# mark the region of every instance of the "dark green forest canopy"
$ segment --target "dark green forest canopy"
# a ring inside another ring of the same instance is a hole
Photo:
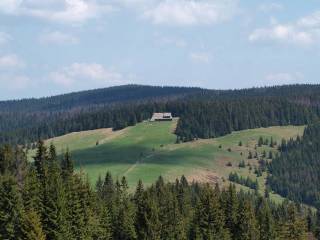
[[[43,142],[38,142],[37,153],[34,159],[34,163],[28,163],[23,151],[19,148],[4,147],[0,148],[0,239],[52,240],[65,239],[71,240],[82,239],[113,239],[117,240],[154,239],[163,239],[194,240],[199,239],[244,240],[252,239],[259,240],[305,240],[309,234],[319,235],[320,218],[304,207],[287,202],[277,205],[262,196],[241,192],[236,192],[235,186],[231,185],[225,189],[207,184],[189,183],[184,176],[172,183],[166,183],[162,177],[149,187],[144,187],[142,181],[138,182],[136,189],[133,193],[128,193],[128,184],[125,177],[114,179],[109,172],[97,181],[95,189],[92,188],[83,175],[74,172],[70,154],[66,152],[62,159],[58,159],[54,146],[46,147]]]
[[[283,196],[295,201],[309,204],[320,207],[320,124],[319,122],[306,127],[303,137],[296,140],[291,140],[287,142],[283,142],[280,148],[281,152],[280,156],[274,159],[270,165],[269,170],[271,174],[268,179],[268,183],[275,191]]]
[[[237,90],[208,90],[196,88],[160,87],[130,85],[125,86],[74,93],[47,98],[0,102],[0,143],[23,144],[58,136],[75,131],[90,130],[100,128],[111,128],[118,130],[150,118],[153,112],[160,111],[170,111],[175,116],[180,118],[176,133],[180,141],[188,141],[198,138],[210,138],[224,135],[236,130],[240,130],[278,125],[301,125],[310,123],[319,118],[320,85],[298,85]]]

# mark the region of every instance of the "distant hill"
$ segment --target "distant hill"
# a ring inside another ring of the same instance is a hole
[[[97,105],[104,105],[129,102],[151,100],[157,101],[162,100],[175,99],[187,97],[214,99],[227,99],[243,97],[264,97],[279,96],[295,98],[299,98],[302,96],[310,96],[313,100],[317,99],[319,104],[320,100],[319,94],[320,92],[320,85],[306,85],[289,85],[258,88],[252,88],[236,90],[214,90],[191,87],[167,87],[139,85],[127,85],[91,90],[77,92],[47,97],[16,100],[0,101],[0,112],[19,112],[42,111],[54,111],[71,110],[69,109]]]
[[[180,98],[192,94],[199,93],[206,90],[198,88],[176,87],[161,87],[137,85],[122,85],[124,86],[119,86],[100,89],[77,92],[54,96],[35,99],[34,98],[8,101],[0,101],[0,112],[19,112],[42,111],[56,111],[69,110],[74,108],[87,107],[95,105],[104,105],[127,102],[151,100],[164,100]]]

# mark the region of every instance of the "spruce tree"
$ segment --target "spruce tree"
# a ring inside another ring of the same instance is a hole
[[[134,209],[132,204],[130,201],[128,194],[128,187],[127,182],[125,177],[123,177],[120,184],[117,180],[116,187],[116,212],[113,217],[114,217],[113,227],[114,239],[119,240],[130,240],[135,239],[137,238],[135,229],[134,224]]]
[[[44,190],[43,203],[42,202],[43,207],[42,218],[44,231],[49,239],[65,239],[67,230],[66,227],[66,214],[67,210],[66,208],[65,189],[64,189],[60,166],[58,161],[55,147],[51,144],[49,149],[48,160],[48,173],[46,187]]]
[[[317,239],[318,240],[320,240],[320,210],[318,207],[316,216],[315,231],[315,235]]]
[[[160,222],[158,216],[158,209],[155,200],[148,193],[144,191],[143,185],[141,180],[139,180],[134,196],[134,200],[136,208],[135,220],[135,224],[137,235],[137,239],[145,240],[150,239],[160,239]]]
[[[22,239],[25,240],[45,240],[47,239],[42,227],[42,225],[40,217],[36,211],[32,210],[28,210],[24,213],[23,218],[23,222],[21,232],[22,230]]]
[[[301,240],[306,240],[307,238],[307,228],[306,223],[304,219],[298,215],[296,208],[294,204],[289,204],[287,211],[288,215],[287,220],[286,218],[284,222],[282,225],[280,233],[280,239]]]
[[[193,238],[200,239],[221,239],[221,240],[230,238],[229,231],[225,228],[225,224],[224,213],[220,206],[219,197],[215,195],[214,191],[213,191],[209,185],[206,185],[203,190],[200,196],[200,200],[196,208],[194,223],[193,228],[197,230],[193,233]]]
[[[107,172],[105,177],[102,189],[102,198],[104,199],[107,204],[107,206],[112,207],[113,201],[114,200],[115,188],[112,176],[110,172]]]
[[[67,149],[61,162],[61,164],[62,176],[64,180],[68,180],[73,174],[74,170],[73,162],[71,156],[71,155],[68,149]]]
[[[276,238],[276,231],[275,222],[273,218],[272,213],[269,206],[264,199],[261,203],[259,206],[257,220],[258,218],[259,232],[260,240],[275,240]]]
[[[222,200],[222,202],[225,213],[226,228],[228,228],[232,238],[235,238],[237,233],[236,230],[238,222],[238,210],[239,204],[235,187],[235,185],[230,184],[228,190],[225,191]]]
[[[243,240],[258,240],[259,238],[259,233],[257,228],[257,224],[254,211],[251,204],[248,200],[243,201],[245,202],[241,201],[238,214],[239,215],[238,224],[235,231],[238,233],[235,235],[236,239]]]
[[[43,194],[40,181],[37,177],[37,173],[34,167],[30,166],[26,177],[22,193],[23,202],[26,210],[30,211],[34,211],[39,215],[39,217],[42,212],[43,207],[41,199],[42,199]]]
[[[48,160],[47,149],[43,141],[41,139],[38,143],[37,147],[37,151],[35,156],[34,159],[34,163],[38,179],[39,179],[41,183],[43,188],[45,187],[45,184],[48,172]]]
[[[17,183],[13,177],[7,176],[0,176],[0,239],[9,240],[14,240],[21,239],[22,220],[23,212],[23,207],[20,194],[19,193]]]

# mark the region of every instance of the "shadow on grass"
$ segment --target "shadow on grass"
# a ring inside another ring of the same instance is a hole
[[[76,150],[72,152],[72,157],[75,162],[75,166],[82,166],[94,164],[103,164],[107,163],[114,164],[126,164],[143,163],[173,165],[193,163],[195,162],[197,158],[201,159],[202,158],[208,157],[207,154],[204,154],[200,151],[194,151],[194,149],[182,148],[171,151],[166,150],[165,147],[155,146],[154,148],[141,145],[131,144],[133,145],[121,145],[110,143],[86,149],[80,150]]]

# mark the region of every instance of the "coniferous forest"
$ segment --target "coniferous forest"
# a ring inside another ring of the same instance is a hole
[[[290,199],[298,202],[302,202],[320,207],[320,130],[320,124],[319,122],[306,127],[303,137],[285,142],[284,140],[280,147],[281,154],[272,161],[269,167],[269,170],[271,174],[268,179],[268,184],[277,192]]]
[[[10,101],[0,102],[0,143],[7,143],[20,145],[33,143],[40,139],[45,139],[62,135],[76,131],[90,130],[100,128],[111,128],[118,130],[150,118],[154,112],[160,112],[167,111],[172,112],[174,116],[180,118],[176,132],[181,141],[190,141],[197,138],[211,138],[225,135],[233,131],[261,127],[281,125],[302,125],[312,123],[320,117],[320,87],[316,85],[298,85],[238,90],[209,90],[196,88],[158,87],[131,85],[126,86],[109,88],[68,94],[47,98]]]
[[[308,234],[312,232],[319,236],[320,216],[296,204],[285,202],[281,205],[276,205],[258,195],[241,192],[237,193],[235,187],[231,185],[225,189],[195,182],[189,183],[183,176],[174,183],[167,183],[160,177],[153,185],[145,187],[142,182],[138,182],[135,192],[129,192],[126,178],[114,179],[110,173],[100,177],[96,183],[96,188],[92,188],[83,174],[74,172],[72,158],[67,151],[62,158],[58,157],[53,144],[47,149],[41,141],[37,144],[37,152],[33,163],[27,163],[25,153],[20,148],[2,147],[0,151],[0,239],[16,240],[21,239],[39,240],[50,239],[116,239],[120,240],[127,239],[235,239],[239,240],[252,239],[270,240],[275,239],[307,239]]]
[[[38,239],[42,240],[69,239],[210,239],[264,239],[308,239],[309,234],[320,238],[320,211],[309,210],[302,202],[320,210],[320,122],[320,85],[298,85],[238,90],[208,90],[196,88],[183,88],[155,87],[131,85],[69,94],[46,98],[0,102],[0,239]],[[46,147],[40,139],[45,139],[76,131],[104,128],[111,128],[115,131],[148,119],[157,111],[169,111],[179,119],[176,131],[178,141],[192,141],[198,138],[212,138],[225,135],[234,131],[261,127],[293,125],[308,125],[303,136],[287,141],[283,140],[279,148],[280,153],[267,163],[268,173],[267,183],[269,188],[292,201],[285,201],[281,204],[275,204],[258,193],[258,182],[231,173],[229,177],[231,182],[243,184],[252,189],[252,193],[237,191],[233,184],[225,188],[194,182],[188,182],[184,176],[172,183],[166,183],[161,176],[152,186],[144,186],[142,181],[138,182],[135,191],[129,190],[126,178],[115,179],[109,172],[99,178],[94,188],[84,173],[74,171],[72,157],[68,151],[62,156],[58,156],[54,146]],[[33,162],[27,162],[26,150],[32,145],[36,147],[37,152]]]

